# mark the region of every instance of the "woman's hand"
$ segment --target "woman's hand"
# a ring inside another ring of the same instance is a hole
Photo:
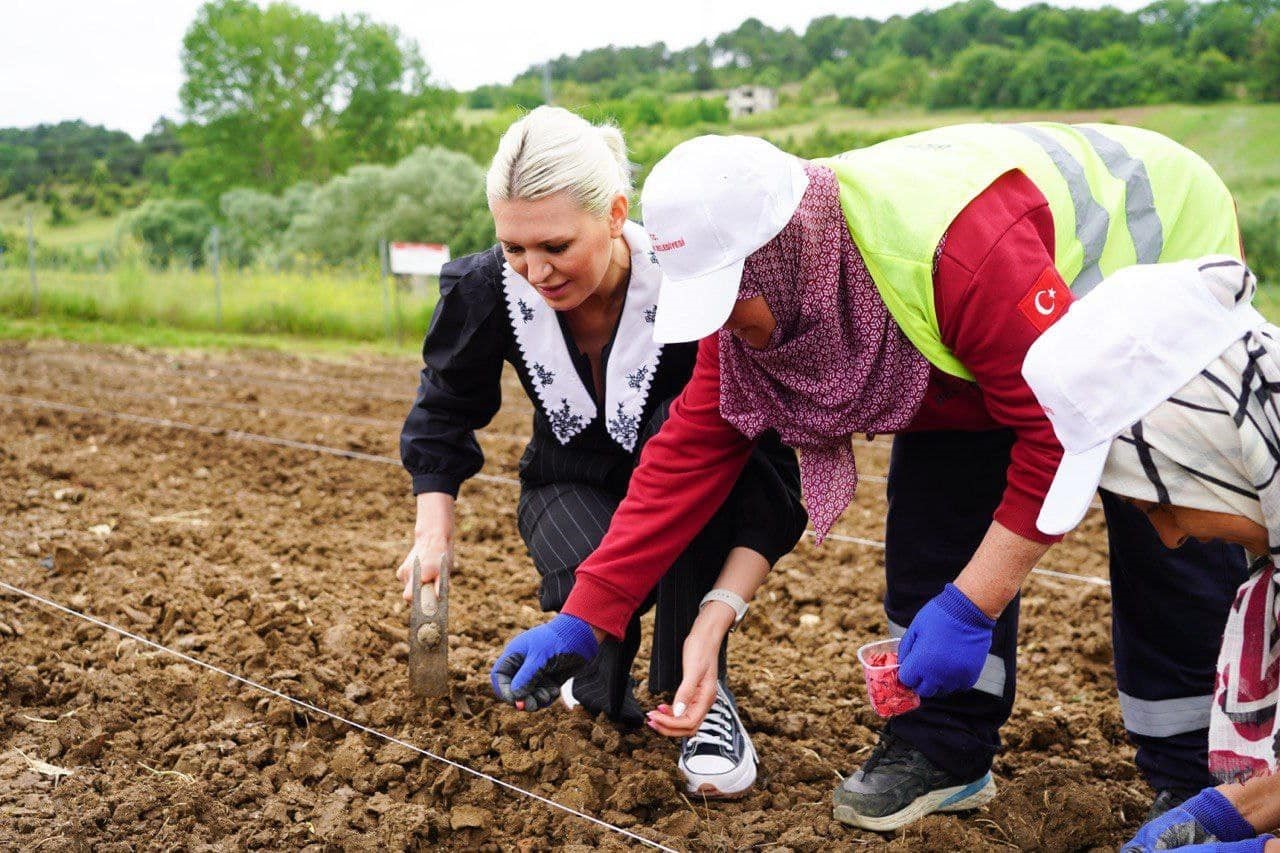
[[[444,538],[437,535],[429,534],[415,539],[413,546],[404,560],[397,569],[397,578],[403,585],[403,597],[406,602],[412,601],[412,592],[411,587],[413,563],[416,557],[421,566],[420,573],[421,584],[434,583],[439,594],[439,578],[442,559],[450,552],[450,546]]]
[[[664,704],[648,714],[648,725],[663,735],[674,737],[691,737],[696,733],[715,700],[718,675],[719,650],[725,636],[733,624],[735,614],[732,608],[720,602],[713,601],[703,607],[683,646],[683,679],[675,694],[672,708]]]
[[[444,493],[421,493],[416,498],[416,517],[413,546],[396,571],[397,578],[403,586],[403,597],[406,602],[412,601],[414,591],[410,589],[414,559],[419,560],[422,584],[433,582],[439,594],[439,575],[442,559],[452,553],[454,497]]]

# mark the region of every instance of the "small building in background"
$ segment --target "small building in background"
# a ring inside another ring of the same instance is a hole
[[[754,85],[744,85],[729,90],[726,96],[726,103],[730,118],[735,119],[740,117],[773,110],[777,108],[778,101],[776,89],[770,87]]]

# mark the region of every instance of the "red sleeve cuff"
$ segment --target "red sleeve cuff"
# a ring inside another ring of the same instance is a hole
[[[1032,541],[1047,545],[1051,545],[1061,541],[1063,535],[1049,535],[1042,532],[1035,525],[1041,506],[1040,502],[1030,500],[1007,489],[1005,495],[994,515],[994,520],[1015,534]]]
[[[593,627],[604,631],[616,639],[622,639],[636,606],[628,592],[613,586],[594,574],[579,574],[561,612],[581,619]]]

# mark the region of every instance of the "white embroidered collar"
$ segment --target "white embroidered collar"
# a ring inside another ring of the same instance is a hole
[[[609,357],[605,367],[605,423],[608,434],[627,451],[634,450],[638,437],[641,417],[663,348],[653,338],[653,325],[662,277],[648,235],[639,224],[629,221],[623,226],[623,237],[631,251],[630,282]],[[518,346],[542,408],[558,441],[565,445],[598,415],[596,404],[574,366],[554,310],[543,301],[531,284],[504,261],[503,279],[506,302]]]

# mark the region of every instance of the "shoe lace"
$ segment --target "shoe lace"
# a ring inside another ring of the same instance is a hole
[[[700,744],[708,744],[713,745],[729,753],[733,753],[735,721],[727,699],[722,692],[717,691],[717,698],[696,733],[686,741],[685,747],[686,751],[691,751]]]
[[[914,749],[904,741],[887,732],[882,732],[880,739],[864,765],[864,770],[869,772],[879,766],[889,766],[912,763]]]

